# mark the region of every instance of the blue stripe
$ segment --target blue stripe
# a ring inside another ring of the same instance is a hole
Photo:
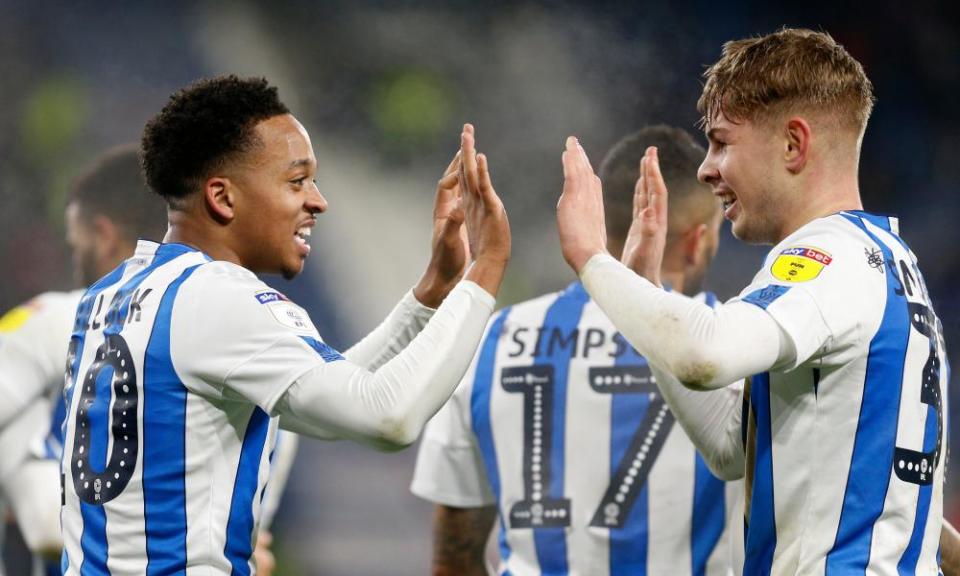
[[[922,543],[928,518],[933,490],[933,483],[920,487],[914,526],[910,540],[906,549],[898,564],[898,573],[902,576],[911,576],[915,574],[922,547]],[[932,407],[928,409],[922,451],[931,452],[936,449],[938,428],[935,411]]]
[[[750,386],[750,401],[756,423],[755,456],[753,485],[746,537],[746,556],[743,575],[766,575],[771,573],[774,552],[777,543],[774,496],[769,378],[769,372],[752,376]]]
[[[621,528],[609,528],[609,570],[612,575],[628,574],[642,576],[647,574],[647,566],[649,542],[649,485],[644,483]],[[642,393],[621,393],[611,395],[611,405],[610,478],[614,478],[638,429],[643,422],[650,404],[650,394]],[[629,345],[624,353],[616,358],[614,366],[642,366],[647,364],[647,360],[640,355]]]
[[[705,576],[709,558],[720,540],[725,524],[725,483],[713,475],[700,454],[695,452],[695,466],[691,545],[692,565],[691,570],[692,576]]]
[[[765,310],[767,309],[769,305],[788,292],[790,288],[789,286],[773,285],[769,285],[765,287],[754,291],[742,298],[742,301],[753,304]]]
[[[143,484],[146,548],[148,561],[146,574],[165,574],[186,569],[186,534],[187,528],[185,482],[185,439],[187,391],[174,369],[170,351],[170,335],[173,306],[180,287],[201,265],[195,265],[184,270],[178,278],[167,287],[161,300],[144,358],[143,383]]]
[[[325,343],[318,340],[312,337],[306,336],[300,336],[300,338],[313,348],[321,357],[326,363],[342,360],[345,358],[336,350]]]
[[[243,442],[232,498],[224,552],[232,567],[231,575],[250,576],[249,561],[253,551],[254,527],[253,507],[255,494],[258,486],[259,470],[270,422],[270,416],[260,408],[255,407],[248,423]]]
[[[551,350],[548,341],[546,353],[535,360],[534,365],[552,365],[554,370],[554,393],[552,421],[551,472],[549,491],[550,497],[558,500],[565,499],[564,488],[567,384],[570,361],[576,351],[575,341],[570,347],[558,345]],[[584,307],[589,301],[589,296],[580,283],[574,283],[563,292],[547,310],[543,324],[544,334],[550,335],[555,328],[560,334],[568,334],[578,327]],[[545,575],[557,576],[568,574],[566,529],[560,527],[534,528],[534,541],[541,572]]]
[[[714,293],[710,292],[704,292],[705,296],[705,304],[711,308],[715,308],[717,301],[717,297]]]
[[[75,387],[75,383],[79,378],[77,373],[84,350],[87,328],[98,297],[101,293],[121,280],[125,269],[125,262],[90,287],[82,298],[77,311],[72,339],[77,342],[75,356],[70,368],[73,379],[65,390],[65,403],[70,406]],[[97,507],[101,513],[96,517],[91,513],[84,514],[83,504],[81,501],[81,512],[83,519],[81,543],[85,558],[81,563],[81,574],[89,574],[94,568],[100,568],[102,573],[106,573],[106,559],[105,518],[102,507]],[[103,563],[96,565],[86,562],[86,555],[102,553]],[[65,550],[61,562],[64,572],[69,568],[69,560]],[[98,546],[95,533],[103,532],[102,546]],[[67,424],[65,420],[60,431],[65,435]],[[88,515],[90,522],[88,526]]]
[[[826,574],[863,573],[869,561],[873,528],[883,509],[884,502],[891,478],[906,350],[910,327],[910,322],[905,299],[896,297],[896,281],[888,265],[886,269],[887,297],[882,322],[870,344],[864,381],[860,413],[839,524],[833,548],[827,555]],[[893,255],[889,248],[872,234],[860,218],[844,214],[845,218],[861,229],[880,247],[887,262],[893,261]]]
[[[501,495],[500,488],[500,477],[491,425],[490,402],[497,347],[506,320],[511,310],[509,307],[501,311],[492,323],[482,344],[477,361],[473,387],[471,393],[471,416],[472,424],[483,459],[492,491],[499,505]],[[506,533],[504,514],[500,514],[500,527],[498,534],[501,561],[505,566],[511,552]]]

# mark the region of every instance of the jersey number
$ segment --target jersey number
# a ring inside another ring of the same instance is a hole
[[[90,504],[101,505],[115,498],[124,490],[132,476],[138,457],[137,409],[138,405],[137,379],[132,358],[126,342],[119,334],[105,335],[105,342],[96,350],[95,359],[82,380],[76,381],[81,390],[75,422],[71,464],[71,474],[75,490],[81,500]],[[103,472],[96,472],[90,462],[92,429],[89,412],[97,402],[97,381],[102,376],[110,377],[113,390],[113,402],[109,395],[99,400],[110,404],[110,427],[108,439],[109,459]],[[71,349],[75,358],[76,348],[72,342]]]
[[[570,525],[570,498],[550,498],[548,493],[552,475],[551,454],[553,432],[554,370],[550,364],[537,366],[504,368],[501,375],[501,384],[505,391],[524,394],[524,453],[523,462],[524,498],[512,506],[509,516],[510,528],[566,527]],[[623,526],[675,421],[657,390],[648,366],[624,366],[620,367],[590,368],[588,375],[591,387],[596,392],[604,394],[647,393],[651,398],[646,414],[633,437],[593,515],[590,526],[619,528]]]
[[[942,342],[942,331],[937,318],[928,304],[913,302],[908,302],[911,326],[929,340],[929,355],[922,369],[920,402],[934,408],[937,418],[936,445],[932,451],[924,452],[895,446],[894,461],[894,469],[898,478],[905,482],[920,485],[928,485],[932,483],[935,470],[941,455],[943,426],[942,417],[942,402],[940,384],[941,364],[939,348]],[[916,279],[904,259],[899,261],[900,275],[894,274],[900,285],[896,290],[897,294],[913,296],[915,289],[919,289],[924,300],[930,302],[918,270]]]

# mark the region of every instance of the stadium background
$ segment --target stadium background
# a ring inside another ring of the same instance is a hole
[[[311,133],[319,162],[319,186],[331,204],[315,230],[306,274],[292,283],[269,280],[308,308],[325,339],[344,348],[370,329],[417,278],[427,258],[433,186],[457,145],[460,125],[467,120],[477,125],[480,149],[489,155],[494,183],[510,214],[515,251],[500,305],[564,286],[572,277],[557,248],[553,210],[561,187],[560,153],[565,135],[576,133],[596,161],[624,133],[651,122],[669,122],[695,131],[702,67],[717,59],[722,42],[791,25],[827,30],[863,63],[879,98],[862,150],[861,187],[868,210],[899,214],[905,236],[918,255],[955,359],[960,345],[960,201],[959,122],[954,98],[960,89],[960,24],[934,3],[874,3],[864,10],[839,2],[776,8],[766,3],[639,3],[578,5],[558,2],[226,2],[102,3],[1,0],[0,11],[0,309],[6,310],[41,290],[70,288],[69,258],[62,238],[65,189],[80,168],[108,146],[137,139],[144,124],[172,91],[201,76],[230,72],[268,77]],[[415,450],[385,456],[350,444],[304,441],[275,527],[282,574],[364,575],[425,574],[429,560],[430,507],[407,492]],[[765,250],[740,246],[726,231],[709,287],[726,299],[749,281]],[[947,515],[960,522],[960,493],[955,465],[948,481]]]

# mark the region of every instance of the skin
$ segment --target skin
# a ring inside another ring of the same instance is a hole
[[[71,252],[75,280],[78,286],[88,286],[111,271],[134,252],[136,244],[136,238],[128,234],[116,223],[103,214],[86,214],[79,202],[75,200],[68,204],[65,215],[66,239]]]
[[[256,144],[206,179],[200,192],[186,199],[170,212],[170,226],[164,241],[183,243],[204,251],[214,259],[232,262],[258,273],[278,273],[289,279],[300,273],[311,247],[297,237],[298,231],[309,231],[317,222],[316,217],[327,210],[328,204],[314,182],[317,164],[309,136],[303,127],[292,115],[283,114],[260,121],[254,128]],[[461,136],[461,151],[449,168],[438,186],[434,215],[433,253],[427,270],[414,290],[418,299],[427,306],[437,306],[464,275],[492,294],[497,293],[510,252],[510,233],[505,211],[491,184],[485,158],[475,152],[473,127],[467,124]],[[474,265],[464,274],[470,253],[462,239],[473,234]],[[456,187],[452,183],[451,171],[457,171]]]
[[[497,514],[495,506],[471,508],[459,508],[442,505],[436,505],[434,515],[432,576],[484,576],[488,574],[484,559],[486,544],[491,532]]]
[[[815,116],[788,115],[763,121],[741,120],[731,121],[720,110],[706,127],[706,135],[709,142],[708,152],[698,172],[698,179],[711,186],[714,194],[728,205],[723,215],[731,221],[734,237],[752,244],[776,244],[812,220],[844,210],[862,210],[856,175],[859,152],[859,136],[828,130]]]

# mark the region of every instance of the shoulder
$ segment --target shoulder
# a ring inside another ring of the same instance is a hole
[[[877,242],[861,228],[856,221],[844,212],[813,221],[792,234],[773,249],[766,259],[765,270],[769,281],[780,284],[814,286],[836,282],[848,282],[858,278],[867,284],[872,280],[883,281],[883,275],[876,272],[876,266],[882,266],[882,256],[878,262]]]
[[[22,304],[0,315],[0,333],[7,333],[14,332],[28,324],[61,324],[68,327],[72,325],[77,306],[84,293],[83,289],[69,292],[52,291],[39,294]]]

